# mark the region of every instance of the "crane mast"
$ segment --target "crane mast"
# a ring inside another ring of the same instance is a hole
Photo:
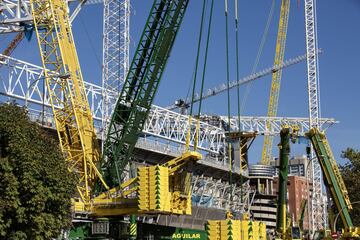
[[[310,139],[317,157],[320,163],[321,168],[324,175],[324,181],[327,188],[330,194],[338,212],[340,214],[343,224],[345,228],[349,228],[353,227],[352,220],[349,213],[352,209],[352,207],[345,184],[343,180],[335,159],[325,135],[325,134],[320,132],[318,128],[312,128],[307,135]]]
[[[102,121],[102,139],[104,140],[108,131],[108,127],[114,107],[122,86],[125,81],[129,66],[129,53],[130,33],[129,29],[130,21],[130,0],[104,0],[104,12],[103,41],[103,68],[102,77],[103,97],[102,108],[103,112]]]
[[[32,0],[30,1],[38,43],[43,66],[46,85],[48,89],[61,149],[65,156],[69,166],[69,170],[76,173],[78,177],[78,182],[77,186],[78,194],[85,206],[90,205],[90,192],[95,183],[95,179],[99,179],[107,189],[106,185],[102,180],[101,174],[96,167],[100,159],[100,154],[93,123],[92,116],[86,94],[83,80],[69,20],[68,12],[68,8],[65,1],[59,0]],[[61,108],[56,108],[53,106],[61,106]]]
[[[283,240],[286,235],[287,229],[287,195],[288,173],[288,168],[290,149],[290,132],[289,128],[283,128],[280,132],[281,141],[279,145],[279,155],[280,163],[279,170],[278,193],[277,209],[276,222],[276,231],[278,235],[282,237]]]
[[[277,37],[275,57],[274,62],[274,66],[277,66],[283,63],[284,59],[287,33],[289,17],[290,7],[290,0],[282,0],[280,14],[278,30]],[[282,73],[282,68],[272,72],[272,79],[268,109],[268,117],[276,117],[277,113],[280,90],[281,81]],[[262,156],[261,163],[267,166],[270,162],[272,154],[273,140],[273,136],[266,135],[264,138],[264,142],[262,152]],[[270,128],[270,123],[271,122],[267,123],[267,128]]]
[[[116,109],[111,122],[112,129],[123,130],[122,135],[111,135],[115,132],[108,131],[115,141],[109,143],[123,143],[112,148],[110,152],[106,152],[108,168],[104,172],[112,188],[108,187],[97,168],[100,163],[99,148],[88,101],[86,96],[84,84],[73,38],[66,3],[61,0],[31,0],[31,6],[39,47],[45,73],[45,79],[49,94],[61,148],[68,162],[69,170],[78,175],[78,197],[82,200],[73,202],[74,211],[79,214],[90,213],[95,217],[108,216],[117,216],[138,213],[156,213],[191,214],[191,173],[185,170],[189,162],[197,161],[202,158],[200,153],[188,151],[176,158],[169,161],[162,166],[144,167],[138,167],[139,177],[130,179],[124,182],[115,175],[106,175],[108,173],[120,174],[117,169],[112,168],[126,165],[145,121],[170,52],[188,4],[187,0],[155,0],[133,62],[132,67],[127,77],[127,81],[118,100]],[[96,196],[92,196],[94,190],[105,190]],[[158,179],[155,187],[148,177]],[[154,192],[156,196],[156,202],[150,197]]]
[[[124,169],[129,162],[137,140],[141,132],[149,112],[170,52],[184,15],[189,1],[187,0],[155,0],[154,2],[132,62],[125,82],[115,107],[109,127],[109,132],[104,147],[105,160],[102,165],[102,169],[107,182],[112,186],[119,184],[123,178]]]
[[[315,11],[315,0],[304,0],[305,20],[306,45],[307,61],[307,71],[308,91],[309,117],[310,127],[319,128],[319,112],[320,110],[318,73],[317,64],[318,64],[316,51],[317,49]],[[326,212],[322,200],[323,196],[322,187],[322,174],[320,165],[312,149],[311,151],[312,167],[311,169],[313,192],[311,203],[311,212],[310,217],[313,231],[324,228],[326,224]]]

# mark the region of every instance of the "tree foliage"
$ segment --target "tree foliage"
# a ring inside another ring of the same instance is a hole
[[[68,228],[71,223],[71,215],[70,211],[71,203],[71,197],[73,196],[76,182],[74,175],[67,170],[65,159],[59,149],[58,144],[49,137],[37,124],[30,122],[24,109],[13,105],[4,104],[0,106],[0,239],[20,239],[50,239],[59,235],[62,229]]]
[[[341,173],[349,194],[350,200],[352,203],[360,201],[360,190],[359,192],[360,186],[360,152],[351,148],[349,148],[342,152],[342,157],[348,160],[348,162],[340,167]],[[353,209],[351,212],[352,219],[355,226],[360,226],[360,203],[356,203],[358,204],[353,204]]]

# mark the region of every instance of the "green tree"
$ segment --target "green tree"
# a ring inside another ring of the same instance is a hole
[[[59,236],[61,230],[71,227],[71,198],[74,194],[76,186],[76,177],[67,170],[66,163],[57,143],[52,139],[36,124],[30,121],[24,109],[13,105],[4,104],[0,106],[0,239],[12,239],[17,240],[27,239],[36,240],[49,239]]]
[[[342,152],[342,157],[349,161],[345,164],[340,166],[340,170],[344,181],[348,191],[351,202],[355,202],[360,201],[360,193],[359,189],[360,183],[360,152],[351,148],[349,148]],[[351,212],[352,219],[355,226],[360,226],[360,204],[353,204],[353,209]]]

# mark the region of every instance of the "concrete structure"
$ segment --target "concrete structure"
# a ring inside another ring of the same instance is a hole
[[[289,176],[301,176],[305,177],[308,163],[308,160],[306,155],[301,155],[299,156],[295,156],[291,158],[290,157],[289,164],[289,171],[288,169]],[[270,160],[270,165],[276,167],[280,166],[279,165],[279,159],[276,158],[271,161]],[[277,177],[278,173],[278,168],[275,168],[275,174]]]
[[[273,230],[276,226],[276,198],[273,181],[274,180],[275,168],[271,166],[259,165],[250,165],[249,168],[250,188],[256,192],[254,199],[250,207],[250,211],[254,218],[256,220],[265,222],[268,230]]]

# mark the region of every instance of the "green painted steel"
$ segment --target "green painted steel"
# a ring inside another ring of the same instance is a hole
[[[280,163],[279,170],[278,191],[277,214],[276,229],[277,233],[282,235],[286,233],[286,212],[287,190],[288,172],[288,168],[290,149],[290,132],[289,128],[284,128],[280,131],[280,135],[281,141],[279,147],[279,155]]]
[[[305,199],[303,199],[300,209],[300,216],[298,221],[298,225],[300,228],[302,232],[304,230],[303,227],[305,212],[307,205],[307,200]]]
[[[188,0],[154,0],[152,8],[133,59],[124,85],[116,104],[109,127],[109,131],[104,146],[104,157],[102,165],[103,176],[110,187],[113,187],[121,183],[124,169],[131,159],[133,150],[144,125],[157,90],[171,50],[183,18],[188,4]]]
[[[139,228],[141,228],[141,233],[138,235],[143,237],[143,239],[149,238],[163,240],[169,239],[174,240],[181,240],[179,239],[185,240],[189,239],[188,240],[192,239],[197,240],[207,240],[208,235],[207,234],[205,230],[188,229],[184,228],[180,228],[163,226],[150,224],[141,224]]]
[[[318,129],[312,129],[307,135],[310,139],[314,148],[316,154],[321,166],[324,177],[324,182],[330,193],[332,198],[335,203],[337,210],[340,214],[344,227],[347,228],[354,227],[349,213],[349,207],[346,203],[346,201],[339,183],[340,179],[338,180],[334,171],[334,167],[338,167],[336,166],[332,167],[332,163],[331,159],[333,154],[328,152],[327,149],[331,149],[324,144],[328,144],[324,136],[322,136]],[[336,164],[335,160],[332,161]]]

